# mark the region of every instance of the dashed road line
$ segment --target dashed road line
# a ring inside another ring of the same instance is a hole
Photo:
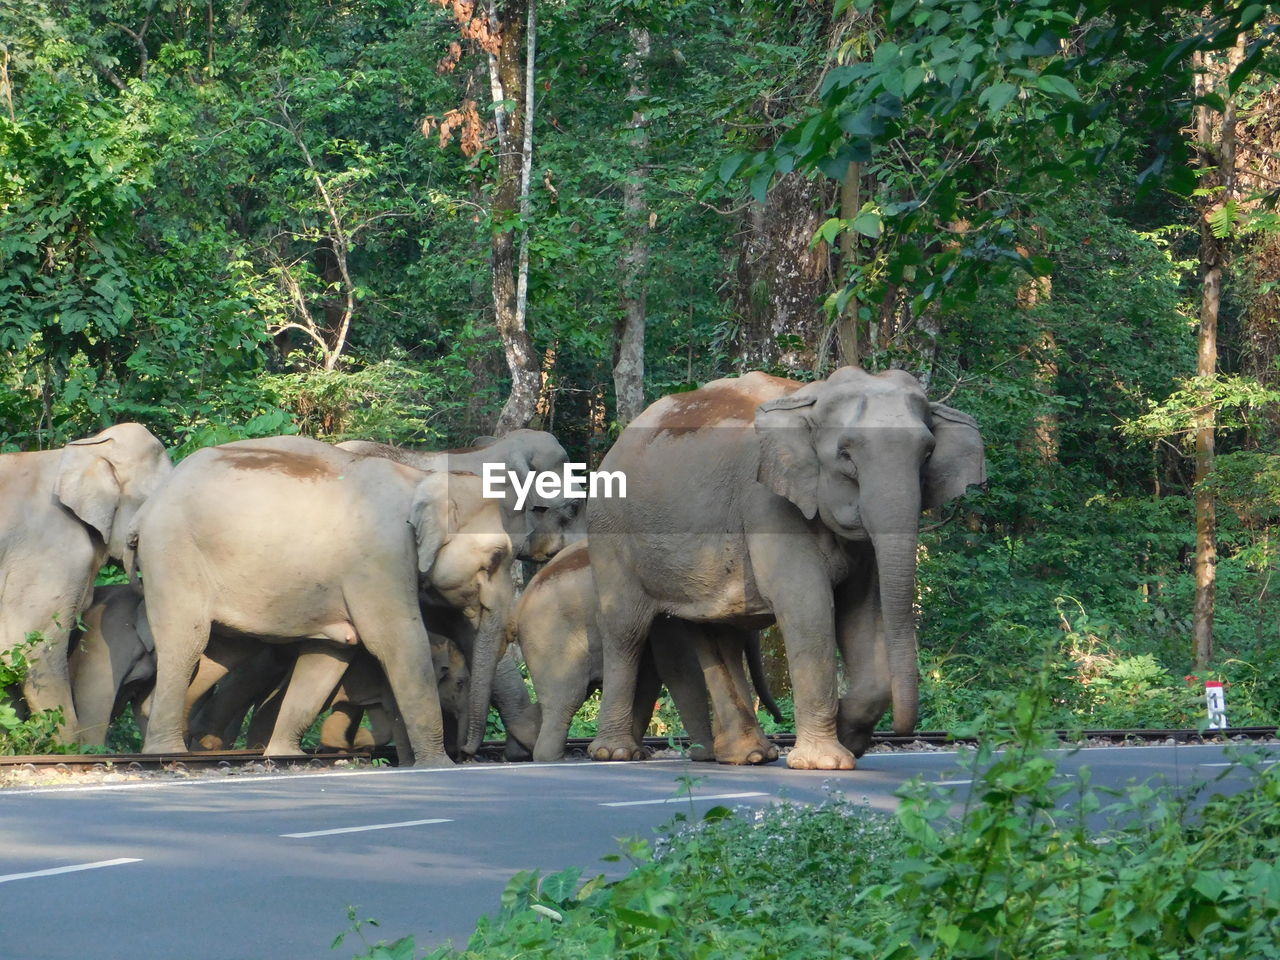
[[[141,862],[141,858],[118,858],[110,860],[79,864],[28,872],[0,876],[0,883],[33,878],[57,875],[101,868],[131,863]]]
[[[609,802],[599,804],[606,807],[625,807],[645,805],[680,803],[688,803],[692,800],[699,801],[725,800],[769,796],[766,792],[744,792],[738,793],[706,796],[696,795],[691,798],[689,795],[661,799]]]
[[[435,818],[400,822],[377,824],[294,833],[290,833],[279,835],[284,838],[308,838],[406,827],[454,822],[452,819],[440,818]]]

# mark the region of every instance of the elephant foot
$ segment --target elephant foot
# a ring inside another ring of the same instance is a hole
[[[193,745],[193,750],[210,751],[221,751],[227,748],[221,737],[213,734],[207,734],[200,738],[197,744]]]
[[[304,753],[299,740],[299,742],[278,741],[272,740],[264,749],[263,753],[264,757],[298,756]]]
[[[717,759],[715,750],[699,743],[690,744],[688,751],[688,755],[691,760],[697,762],[713,762]]]
[[[413,764],[413,768],[444,768],[456,766],[454,761],[450,759],[447,754],[443,754],[429,756],[419,759],[415,757]]]
[[[166,739],[164,740],[146,741],[142,749],[142,754],[183,754],[189,752],[185,743],[182,739]]]
[[[602,738],[596,738],[588,749],[589,756],[595,761],[636,761],[648,759],[648,751],[629,738],[621,738],[613,740]]]
[[[833,740],[815,742],[799,740],[787,756],[787,766],[792,769],[815,770],[853,770],[856,766],[856,760],[853,754],[839,743]]]
[[[509,736],[505,743],[504,752],[504,760],[508,762],[525,762],[530,760],[533,756],[529,750],[517,740]]]
[[[842,731],[839,738],[842,745],[852,752],[855,758],[859,758],[867,752],[872,742],[872,732],[870,728],[859,728],[855,730]]]
[[[720,763],[740,765],[757,765],[777,761],[779,754],[778,748],[758,731],[750,731],[735,738],[717,738],[713,757]]]

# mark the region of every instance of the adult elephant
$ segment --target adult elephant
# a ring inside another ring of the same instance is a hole
[[[594,623],[596,590],[587,541],[579,541],[566,548],[539,571],[522,594],[508,626],[508,641],[519,644],[538,698],[538,727],[534,761],[562,760],[572,719],[593,690],[600,689],[603,676],[603,649]],[[659,616],[652,623],[637,682],[633,731],[638,740],[647,726],[662,682],[667,684],[690,739],[692,759],[761,762],[777,759],[777,749],[760,734],[741,663],[744,650],[720,628]],[[752,677],[763,705],[778,720],[782,717],[763,680],[758,635],[750,635],[745,644]],[[715,725],[708,711],[708,693],[714,708]]]
[[[517,543],[515,559],[542,562],[556,555],[564,546],[585,536],[585,518],[581,508],[583,500],[564,496],[542,497],[529,485],[531,477],[541,473],[560,473],[567,460],[566,451],[551,433],[519,428],[499,438],[481,437],[468,447],[437,451],[398,447],[371,441],[353,440],[336,444],[341,449],[367,456],[381,457],[421,469],[458,471],[484,476],[486,465],[499,464],[506,479],[502,499],[505,521]],[[538,714],[514,659],[507,655],[498,662],[493,688],[493,700],[507,732],[506,759],[528,760],[538,734]],[[469,663],[473,660],[474,630],[460,610],[440,597],[437,591],[425,589],[421,598],[428,627],[445,635],[460,646]],[[515,483],[528,490],[527,501],[518,510]],[[483,736],[483,723],[478,733],[473,729],[475,736]]]
[[[486,708],[513,590],[510,577],[497,574],[515,551],[498,503],[481,497],[479,477],[456,473],[427,473],[383,458],[359,456],[303,437],[278,437],[207,448],[187,457],[138,518],[136,557],[146,584],[147,610],[157,650],[157,686],[144,751],[154,753],[185,751],[185,701],[189,681],[213,629],[269,641],[320,639],[339,646],[362,643],[383,666],[404,718],[416,764],[447,765],[438,694],[432,674],[429,639],[417,605],[420,579],[468,613],[478,637],[472,670],[473,694]]]
[[[45,639],[28,656],[30,668],[22,690],[31,711],[59,708],[63,711],[62,735],[72,740],[80,732],[68,675],[68,638],[77,617],[89,606],[97,573],[107,558],[123,559],[127,532],[139,507],[167,478],[172,468],[166,449],[144,426],[125,422],[56,450],[0,455],[0,653],[8,652],[35,632]]]
[[[913,609],[920,511],[939,506],[985,480],[983,444],[976,420],[939,403],[931,403],[910,373],[841,368],[825,380],[806,385],[756,372],[659,400],[628,426],[600,467],[626,473],[628,498],[590,500],[587,515],[592,570],[599,588],[596,615],[604,646],[604,682],[599,735],[589,749],[594,759],[628,760],[642,755],[631,728],[639,654],[653,618],[661,614],[741,629],[758,629],[776,621],[784,637],[796,706],[797,741],[787,763],[799,769],[852,769],[878,720],[892,704],[895,732],[912,732],[918,714],[918,664]],[[837,689],[837,646],[843,655],[850,690],[842,700]]]

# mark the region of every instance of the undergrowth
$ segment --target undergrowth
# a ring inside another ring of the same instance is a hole
[[[783,803],[750,812],[713,808],[697,823],[682,815],[662,829],[656,841],[627,840],[621,853],[633,867],[621,880],[583,879],[578,868],[547,875],[523,871],[509,882],[497,913],[481,919],[466,947],[420,952],[412,937],[367,947],[360,960],[487,960],[554,955],[558,958],[759,958],[872,957],[886,960],[972,958],[1019,960],[1100,957],[1142,960],[1280,958],[1280,773],[1276,766],[1254,766],[1250,788],[1226,797],[1208,783],[1180,795],[1144,784],[1113,792],[1093,787],[1085,767],[1073,779],[1059,776],[1060,749],[1044,721],[1053,714],[1053,673],[1044,669],[1035,683],[984,718],[981,746],[962,756],[974,784],[962,809],[955,813],[953,794],[917,779],[900,789],[901,806],[892,818],[834,796],[816,806]]]

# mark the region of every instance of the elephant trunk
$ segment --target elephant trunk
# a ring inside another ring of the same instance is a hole
[[[500,611],[488,610],[483,615],[474,639],[470,666],[471,682],[466,741],[463,751],[464,755],[473,756],[477,752],[486,732],[489,709],[498,662],[505,647],[505,619]]]
[[[919,674],[914,608],[916,589],[916,559],[920,508],[918,492],[913,499],[908,493],[903,499],[912,499],[912,503],[898,503],[892,523],[873,523],[871,517],[866,518],[876,557],[883,624],[889,664],[894,732],[899,735],[909,734],[915,730],[919,707],[918,696]]]

